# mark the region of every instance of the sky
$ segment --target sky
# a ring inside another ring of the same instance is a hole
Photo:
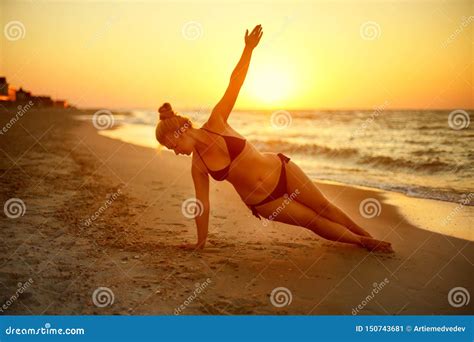
[[[464,109],[473,108],[473,83],[474,1],[464,0],[437,1],[433,0],[375,1],[338,0],[332,1],[103,1],[17,1],[1,0],[0,5],[0,22],[3,33],[0,39],[0,76],[5,76],[13,86],[26,88],[37,95],[50,95],[84,108],[157,108],[165,101],[177,108],[211,108],[218,102],[227,87],[231,73],[243,50],[245,30],[261,23],[264,32],[260,45],[254,50],[250,67],[235,109],[354,109],[369,108]]]

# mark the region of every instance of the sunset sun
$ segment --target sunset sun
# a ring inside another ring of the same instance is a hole
[[[275,103],[279,104],[288,100],[293,86],[293,82],[290,73],[283,69],[276,66],[263,66],[259,69],[254,70],[248,77],[248,91],[252,97],[254,97],[256,101],[263,102],[263,104]]]

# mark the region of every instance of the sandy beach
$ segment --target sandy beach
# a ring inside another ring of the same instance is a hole
[[[2,315],[35,314],[122,314],[145,315],[200,314],[263,314],[267,315],[378,314],[474,314],[473,302],[457,307],[448,293],[459,286],[474,294],[473,269],[474,262],[473,227],[473,207],[452,203],[406,197],[400,194],[337,184],[317,183],[326,196],[340,207],[377,238],[392,242],[395,253],[389,255],[372,253],[345,244],[329,242],[302,228],[277,223],[263,224],[252,215],[229,183],[212,181],[211,186],[211,210],[209,243],[204,251],[188,252],[176,248],[183,242],[195,242],[195,220],[184,217],[181,208],[183,201],[194,196],[189,157],[138,146],[100,135],[90,122],[75,120],[74,116],[94,113],[77,110],[32,109],[0,136],[0,188],[2,205],[12,198],[22,199],[25,214],[14,219],[2,214],[0,233],[0,306]],[[362,217],[358,205],[367,197],[381,202],[380,214],[372,218]],[[3,128],[13,115],[2,109],[0,123]],[[98,303],[97,291],[107,287],[105,304]],[[271,293],[284,287],[283,305]],[[26,283],[28,287],[19,293],[18,289]]]

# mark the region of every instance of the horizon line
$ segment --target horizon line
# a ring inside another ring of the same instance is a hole
[[[438,111],[461,110],[470,111],[474,111],[474,107],[468,108],[457,107],[441,108],[415,108],[417,107],[409,108],[391,108],[387,109],[383,108],[287,108],[282,107],[278,108],[268,109],[246,108],[236,108],[231,111],[255,111],[259,112],[294,111],[378,111]],[[143,107],[127,108],[121,108],[99,107],[76,107],[77,109],[82,110],[97,110],[106,109],[114,111],[132,111],[136,110],[153,111],[157,111],[159,106],[156,108]],[[181,112],[191,111],[195,111],[203,108],[198,106],[195,108],[191,108],[177,109],[176,112],[183,111]]]

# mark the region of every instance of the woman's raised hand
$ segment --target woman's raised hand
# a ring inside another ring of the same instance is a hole
[[[249,29],[246,30],[245,39],[245,43],[247,47],[254,48],[257,46],[263,34],[262,27],[260,24],[256,26],[255,27],[249,35],[248,30]]]

